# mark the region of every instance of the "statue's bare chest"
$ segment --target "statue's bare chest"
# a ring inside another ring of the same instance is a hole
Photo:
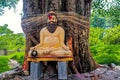
[[[48,32],[50,31],[45,31],[44,36],[44,44],[50,47],[53,46],[51,47],[59,45],[60,41],[59,40],[59,33],[60,32],[56,31],[53,33]]]
[[[53,33],[49,32],[46,28],[46,32],[45,30],[44,35],[46,37],[50,36],[53,37],[59,37],[59,33],[60,34],[58,29],[55,29],[57,30]]]

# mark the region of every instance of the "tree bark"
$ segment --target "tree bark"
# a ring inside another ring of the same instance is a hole
[[[65,39],[65,44],[71,37],[72,39],[72,53],[73,51],[74,60],[73,62],[69,62],[68,66],[70,69],[72,73],[82,73],[91,71],[95,69],[96,67],[96,65],[94,59],[93,59],[89,49],[89,34],[90,26],[89,21],[91,6],[91,0],[23,0],[23,9],[24,15],[22,19],[22,28],[24,32],[26,35],[26,56],[30,48],[30,47],[34,46],[39,43],[39,32],[46,24],[45,19],[47,18],[43,16],[47,15],[45,14],[48,12],[52,10],[52,11],[56,11],[58,15],[58,24],[62,26],[65,30],[66,34]],[[66,16],[72,18],[70,19],[66,18]],[[64,18],[59,15],[63,15],[65,16]],[[25,56],[25,61],[26,59],[26,57]]]

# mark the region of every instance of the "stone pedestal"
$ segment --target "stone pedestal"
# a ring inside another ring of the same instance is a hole
[[[30,80],[39,80],[42,72],[42,66],[40,62],[31,62],[30,65]]]
[[[61,80],[67,80],[67,66],[66,62],[58,62],[58,79]]]

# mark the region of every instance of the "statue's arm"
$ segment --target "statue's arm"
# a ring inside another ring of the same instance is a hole
[[[61,28],[60,33],[60,41],[61,47],[65,49],[65,50],[69,50],[69,46],[68,48],[64,43],[65,36],[65,32],[64,29]]]
[[[35,49],[39,47],[39,48],[43,46],[44,34],[43,30],[41,30],[39,36],[40,34],[40,43],[35,46]]]
[[[40,33],[40,46],[43,46],[44,36],[44,34],[43,29]]]

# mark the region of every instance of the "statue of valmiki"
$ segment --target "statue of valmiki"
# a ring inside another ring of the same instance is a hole
[[[57,21],[57,16],[55,12],[51,11],[50,11],[47,16],[47,23],[46,27],[43,27],[40,31],[39,35],[40,41],[38,44],[33,47],[31,47],[28,53],[28,56],[27,61],[28,61],[32,62],[30,64],[30,79],[33,80],[37,80],[39,79],[42,72],[41,61],[57,61],[58,65],[58,79],[67,79],[67,65],[66,61],[72,61],[73,59],[72,51],[70,49],[67,45],[66,46],[64,42],[65,38],[65,33],[64,29],[60,26],[58,26]],[[49,63],[50,62],[46,63],[49,64]],[[52,65],[51,63],[50,65]],[[56,70],[56,67],[55,68]],[[34,76],[35,75],[37,76]]]
[[[35,46],[36,47],[31,47],[29,53],[28,52],[28,57],[32,57],[32,55],[35,55],[33,51],[33,50],[37,52],[37,54],[38,52],[37,57],[45,56],[46,55],[50,55],[58,57],[71,56],[72,56],[72,52],[70,51],[69,47],[68,47],[64,44],[65,32],[63,28],[57,25],[57,16],[55,12],[51,11],[48,13],[47,20],[47,26],[42,29],[41,28],[40,35],[40,43]]]

